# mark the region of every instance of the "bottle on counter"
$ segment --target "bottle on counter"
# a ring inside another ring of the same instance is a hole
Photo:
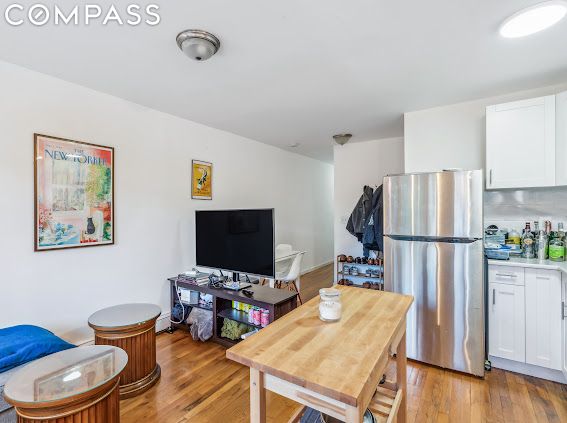
[[[508,234],[508,240],[509,240],[511,244],[518,245],[518,246],[521,245],[521,236],[519,232],[514,229],[512,229]]]
[[[566,254],[565,233],[563,229],[563,224],[561,221],[558,225],[558,231],[554,232],[552,237],[549,242],[549,259],[553,261],[565,261]]]
[[[550,236],[552,231],[551,226],[551,221],[547,220],[545,222],[545,231],[548,236],[548,240]]]
[[[544,260],[548,258],[548,235],[544,229],[539,230],[539,224],[540,223],[536,222],[535,230],[536,234],[535,243],[535,249],[536,257],[541,260]]]
[[[557,236],[563,240],[564,242],[565,240],[566,234],[563,227],[563,222],[559,222],[558,225],[558,227]]]
[[[521,243],[522,249],[522,257],[527,258],[535,258],[535,243],[534,236],[531,231],[530,222],[526,222],[526,226],[522,235]]]
[[[534,221],[533,224],[533,229],[532,234],[534,237],[534,250],[535,256],[537,259],[538,255],[538,246],[539,226],[539,221]]]

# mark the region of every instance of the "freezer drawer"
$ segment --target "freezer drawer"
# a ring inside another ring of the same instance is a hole
[[[414,302],[407,318],[407,353],[410,358],[442,367],[479,375],[484,375],[484,295],[482,241],[476,241],[468,243],[405,241],[385,237],[384,242],[385,268],[385,290],[414,296]]]
[[[384,178],[383,192],[384,198],[384,234],[389,235],[422,236],[427,237],[475,238],[479,239],[483,237],[483,186],[481,169],[472,171],[444,172],[388,176]]]

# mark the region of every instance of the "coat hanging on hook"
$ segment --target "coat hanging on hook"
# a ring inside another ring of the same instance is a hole
[[[357,238],[361,243],[365,225],[365,221],[369,216],[372,210],[372,200],[374,189],[369,186],[364,186],[362,195],[359,199],[349,218],[346,228],[348,232]]]
[[[383,251],[383,186],[379,185],[374,192],[372,200],[372,209],[364,227],[362,241],[364,249],[364,255],[367,256],[367,250]]]

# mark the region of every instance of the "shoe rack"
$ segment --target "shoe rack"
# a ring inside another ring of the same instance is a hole
[[[337,256],[336,265],[336,279],[338,284],[351,286],[361,288],[380,290],[384,290],[384,263],[383,259],[379,257],[366,259],[362,257],[354,257],[341,254]]]

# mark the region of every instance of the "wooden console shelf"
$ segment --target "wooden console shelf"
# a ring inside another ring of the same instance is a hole
[[[209,310],[213,313],[213,341],[230,348],[241,340],[231,340],[220,335],[224,317],[247,325],[254,329],[261,329],[261,326],[248,323],[246,312],[232,309],[232,301],[248,304],[269,310],[269,324],[291,311],[297,307],[297,293],[253,284],[248,290],[255,294],[250,298],[239,291],[210,288],[206,285],[202,286],[192,284],[173,277],[168,279],[170,285],[171,309],[178,301],[176,290],[176,282],[178,287],[187,289],[205,294],[209,294],[213,296],[212,309],[199,305],[191,305],[184,303],[185,307],[194,307]],[[172,328],[188,329],[188,325],[171,323]]]

